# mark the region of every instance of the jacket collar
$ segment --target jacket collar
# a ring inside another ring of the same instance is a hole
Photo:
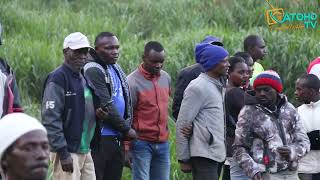
[[[138,71],[148,80],[155,80],[159,79],[160,75],[160,73],[158,74],[152,74],[148,72],[148,71],[143,68],[142,64],[140,64],[139,68],[138,66]]]
[[[79,78],[81,73],[82,72],[79,73],[73,70],[70,65],[69,65],[65,63],[64,62],[62,66],[64,70],[65,70],[73,76]]]
[[[216,79],[209,76],[205,73],[201,73],[199,76],[203,78],[208,80],[214,84],[222,88],[224,87],[221,81]]]

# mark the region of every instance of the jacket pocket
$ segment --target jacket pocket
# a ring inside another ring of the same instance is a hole
[[[209,129],[210,128],[206,127],[208,135],[207,141],[209,145],[212,145],[214,141],[214,139],[213,135]]]

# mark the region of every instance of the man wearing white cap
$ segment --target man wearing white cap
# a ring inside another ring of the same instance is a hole
[[[62,180],[96,180],[93,161],[90,152],[90,145],[95,129],[96,123],[92,89],[87,82],[81,73],[82,68],[86,62],[88,51],[90,47],[89,42],[86,36],[79,32],[75,32],[67,36],[64,41],[63,45],[64,63],[59,67],[49,74],[46,80],[42,103],[42,121],[47,130],[50,144],[50,159],[53,165],[53,179]]]
[[[4,179],[9,180],[45,180],[48,168],[49,152],[49,147],[46,130],[39,121],[23,113],[15,113],[4,116],[0,121],[0,171]]]

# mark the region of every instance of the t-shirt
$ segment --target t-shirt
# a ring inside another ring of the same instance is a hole
[[[81,141],[79,151],[79,153],[88,153],[90,150],[90,144],[94,134],[96,123],[95,115],[95,111],[93,103],[93,98],[91,90],[90,90],[86,84],[84,78],[83,80],[84,88],[85,108],[85,113],[83,124],[83,129],[81,137]]]
[[[260,73],[264,71],[264,69],[262,65],[260,63],[256,62],[255,62],[253,66],[254,70],[252,76],[252,78],[250,80],[250,85],[253,86],[253,83],[256,78]]]
[[[112,66],[113,65],[108,65],[108,67],[107,69],[110,75],[111,80],[113,85],[112,94],[112,102],[114,106],[115,106],[121,117],[124,117],[125,109],[125,102],[123,94],[122,83],[119,77],[119,76],[115,70]],[[101,135],[117,135],[120,133],[107,125],[105,125],[102,129]]]

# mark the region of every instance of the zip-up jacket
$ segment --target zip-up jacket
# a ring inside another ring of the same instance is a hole
[[[84,67],[84,74],[89,83],[94,87],[94,93],[97,97],[95,103],[96,107],[101,107],[106,109],[108,113],[108,118],[99,120],[97,126],[95,134],[92,142],[92,147],[98,144],[101,134],[101,129],[105,123],[106,124],[111,126],[114,129],[122,133],[126,133],[130,128],[131,123],[132,119],[132,108],[130,94],[125,74],[121,68],[118,64],[113,64],[112,66],[115,70],[119,77],[121,81],[121,85],[123,90],[125,105],[125,110],[124,117],[121,117],[115,105],[112,100],[112,92],[114,85],[112,81],[109,73],[107,69],[107,64],[97,57],[91,62],[87,63]]]
[[[46,127],[51,151],[58,153],[62,160],[71,155],[68,153],[77,153],[81,143],[81,137],[83,129],[83,125],[85,109],[84,87],[82,82],[84,77],[80,74],[75,72],[67,65],[63,64],[48,75],[45,85],[42,102],[42,110],[41,112],[43,125]]]
[[[224,161],[226,156],[225,137],[225,110],[224,105],[225,89],[222,83],[218,80],[209,76],[205,73],[201,73],[198,78],[197,78],[190,83],[185,91],[178,117],[176,125],[176,145],[177,159],[180,161],[188,161],[192,157],[201,157],[220,162]],[[186,139],[179,129],[193,124],[193,132],[191,137]]]
[[[132,100],[133,108],[133,122],[132,126],[137,132],[139,136],[138,139],[147,141],[152,142],[164,142],[168,140],[169,133],[168,126],[168,109],[170,93],[170,86],[171,80],[169,75],[164,71],[162,69],[159,75],[153,75],[148,72],[140,65],[138,69],[137,69],[128,76],[128,82],[130,90]]]
[[[240,112],[236,127],[234,145],[233,143],[234,153],[234,158],[244,170],[248,176],[252,177],[259,172],[265,172],[276,173],[282,171],[295,171],[297,167],[297,163],[310,149],[310,143],[299,116],[293,105],[288,102],[285,96],[281,95],[279,103],[276,110],[272,111],[265,107],[259,104],[249,104],[244,106]],[[290,159],[286,159],[277,152],[277,147],[288,146],[291,150]]]
[[[2,94],[0,106],[1,110],[0,117],[10,113],[17,112],[23,112],[22,108],[20,104],[20,98],[15,76],[11,68],[7,63],[6,61],[0,58],[0,81],[1,87],[0,91]]]

